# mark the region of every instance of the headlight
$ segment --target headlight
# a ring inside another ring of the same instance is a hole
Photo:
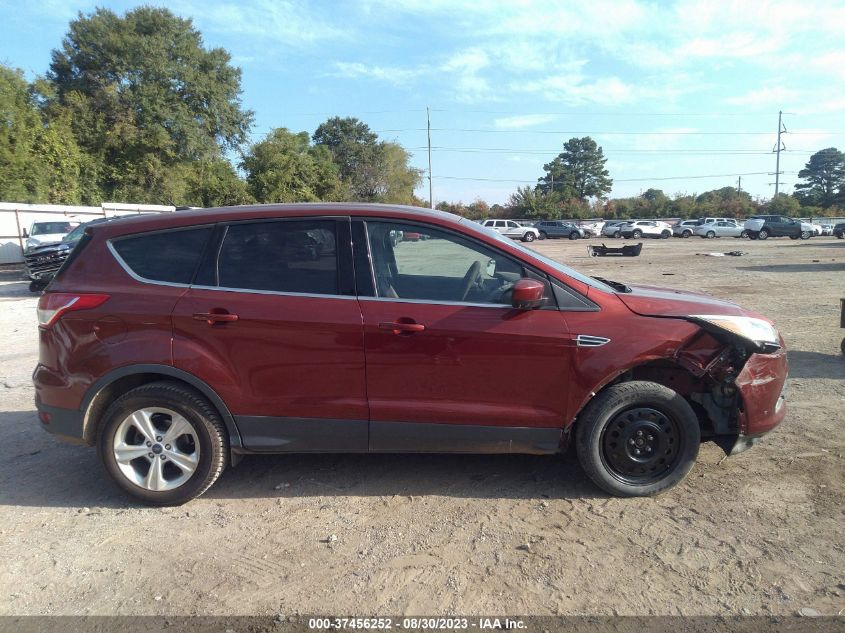
[[[699,323],[707,329],[714,328],[731,334],[753,344],[759,351],[770,352],[780,349],[779,336],[775,327],[767,321],[757,318],[741,316],[709,315],[691,315],[689,319]]]

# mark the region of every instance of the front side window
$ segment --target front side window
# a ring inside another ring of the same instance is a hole
[[[190,284],[200,259],[204,247],[212,231],[211,226],[193,229],[164,231],[117,239],[113,243],[113,247],[126,266],[138,276],[146,280],[182,284]]]
[[[523,276],[530,276],[545,282],[545,278],[528,270],[520,263],[501,253],[456,234],[428,227],[376,221],[367,224],[377,296],[384,298],[510,305],[512,285]],[[415,231],[424,237],[420,241],[394,243],[389,239],[390,231]]]
[[[339,295],[338,270],[336,240],[336,224],[333,220],[310,220],[254,222],[230,225],[227,229],[220,248],[217,264],[218,286],[225,288],[293,293]]]

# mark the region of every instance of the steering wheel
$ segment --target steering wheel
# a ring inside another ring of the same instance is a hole
[[[481,265],[479,261],[475,261],[469,268],[467,272],[464,276],[461,282],[460,293],[460,301],[465,301],[471,288],[481,277]]]

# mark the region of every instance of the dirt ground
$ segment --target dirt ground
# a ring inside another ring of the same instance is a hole
[[[0,615],[7,614],[507,614],[794,614],[806,607],[831,616],[845,609],[845,414],[845,360],[840,353],[839,298],[845,296],[845,241],[826,238],[756,241],[690,239],[647,240],[640,258],[587,258],[585,241],[545,241],[534,247],[585,272],[623,281],[644,282],[700,290],[741,303],[773,318],[788,342],[790,366],[787,421],[753,450],[729,459],[714,444],[703,444],[698,463],[683,484],[655,499],[609,499],[586,479],[572,453],[561,457],[501,456],[267,456],[246,458],[200,499],[177,509],[150,509],[133,506],[108,482],[93,449],[62,444],[37,427],[30,376],[38,355],[34,303],[18,271],[0,271],[0,552]],[[745,250],[744,257],[705,257],[699,252]]]

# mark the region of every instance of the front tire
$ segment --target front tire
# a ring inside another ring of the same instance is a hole
[[[812,233],[808,231],[802,231],[800,235],[800,239],[804,240],[809,239],[812,235]]]
[[[635,239],[639,239],[641,238],[643,234],[642,233],[640,230],[636,230],[632,232],[632,237]]]
[[[743,230],[740,235],[740,239],[741,238],[745,239],[750,237],[748,231],[744,230]]]
[[[147,505],[158,506],[180,505],[203,494],[219,477],[227,463],[228,435],[219,414],[207,400],[195,391],[178,383],[161,381],[147,384],[131,390],[113,402],[104,415],[98,430],[97,450],[106,470],[116,484],[126,493]]]
[[[641,381],[632,381],[609,386],[590,402],[579,417],[576,430],[576,448],[580,462],[586,473],[595,484],[612,495],[625,497],[655,495],[676,485],[688,474],[696,459],[700,444],[700,430],[697,418],[691,406],[677,392],[656,383]]]
[[[539,234],[538,239],[542,241],[543,240],[547,239],[548,236],[547,235],[544,231],[540,231]]]
[[[682,238],[689,238],[692,236],[692,232],[688,230],[686,230],[682,232]]]
[[[762,240],[766,240],[769,236],[769,234],[768,230],[764,229],[763,229],[759,231],[758,235],[758,239]]]
[[[709,239],[713,239],[717,236],[716,235],[714,231],[708,231],[706,234],[706,238]]]
[[[523,235],[522,240],[524,242],[530,242],[534,241],[535,237],[535,235],[531,232],[527,232]]]

